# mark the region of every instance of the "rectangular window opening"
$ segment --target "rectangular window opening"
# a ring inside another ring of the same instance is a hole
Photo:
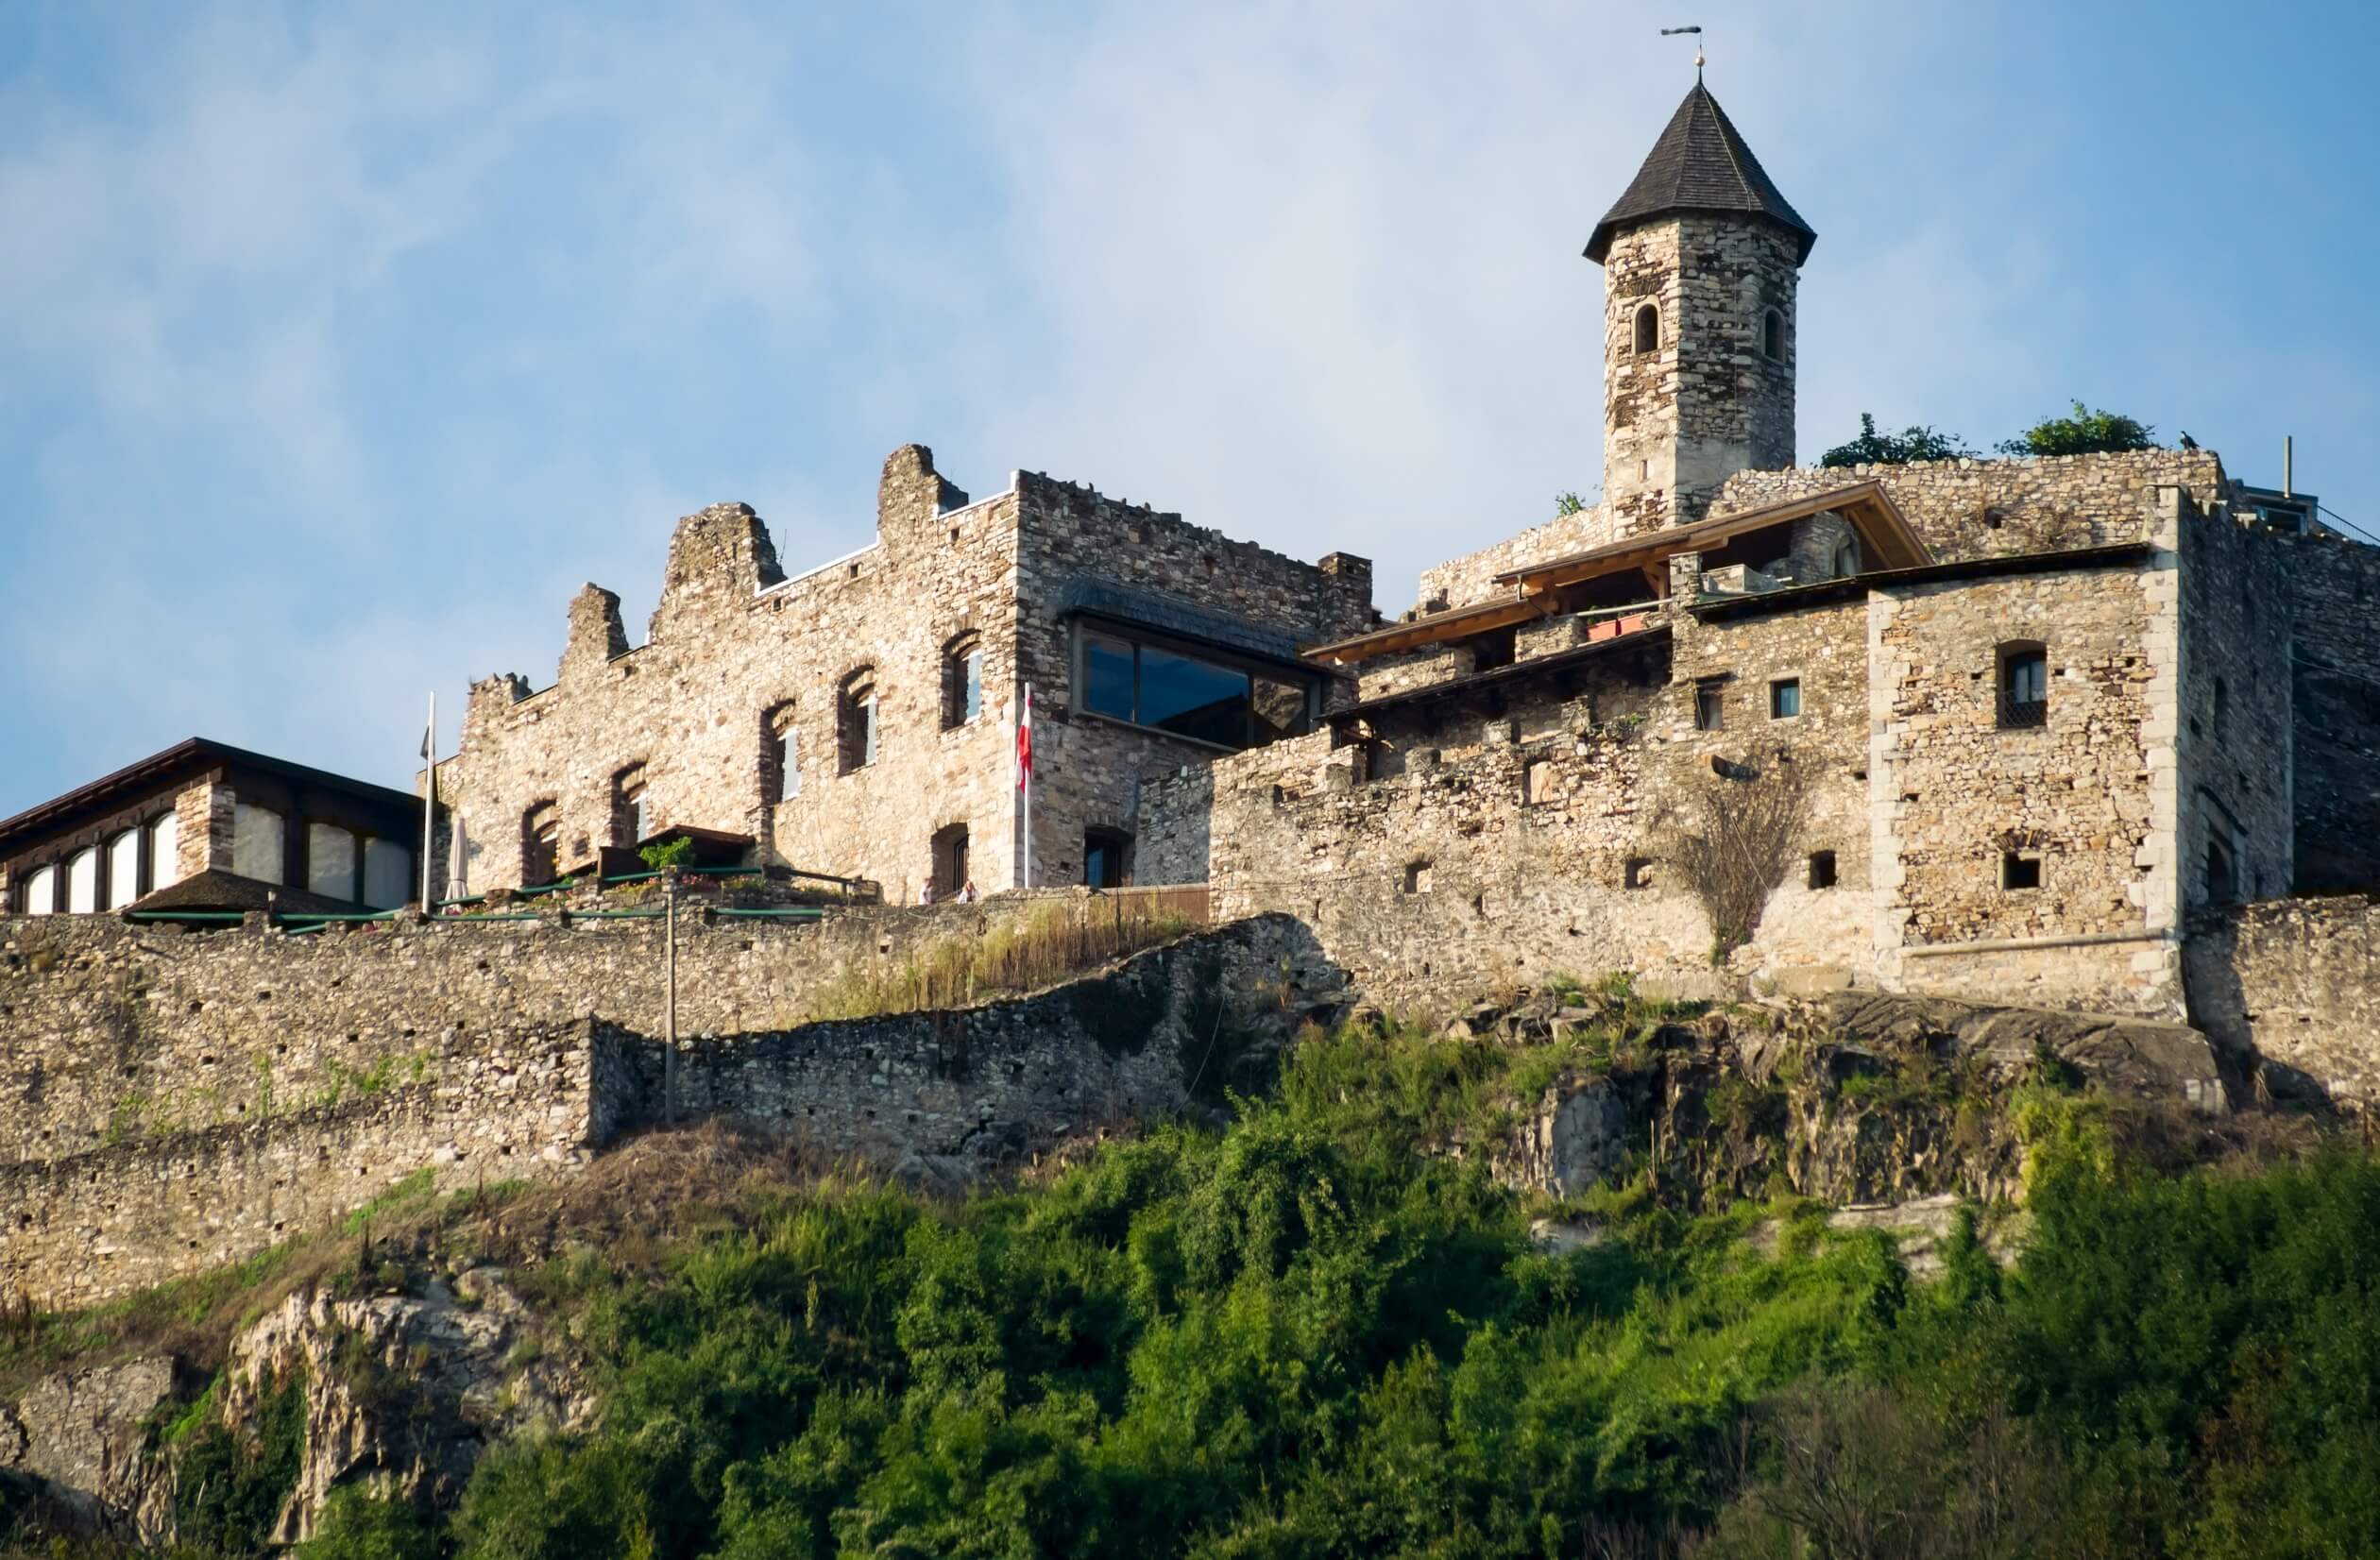
[[[1641,890],[1652,886],[1652,863],[1649,858],[1634,857],[1627,859],[1624,865],[1624,887],[1628,890]]]
[[[1808,859],[1808,887],[1814,890],[1833,889],[1838,884],[1836,854],[1831,851],[1814,852]]]
[[[1797,718],[1801,712],[1800,690],[1797,677],[1774,681],[1770,686],[1771,719],[1781,720]]]
[[[1538,805],[1549,800],[1552,792],[1552,766],[1549,759],[1539,758],[1528,761],[1523,771],[1523,805]]]
[[[2001,884],[2003,889],[2012,891],[2040,889],[2042,878],[2042,861],[2036,854],[2004,853],[2001,859]]]
[[[1718,731],[1724,729],[1724,689],[1716,684],[1699,685],[1695,690],[1695,724],[1699,731]]]

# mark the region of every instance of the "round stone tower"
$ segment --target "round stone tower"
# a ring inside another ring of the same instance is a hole
[[[1605,496],[1614,539],[1700,519],[1724,481],[1735,471],[1790,466],[1794,453],[1795,297],[1798,272],[1817,236],[1775,186],[1714,98],[1697,79],[1630,185],[1595,229],[1584,254],[1605,266],[1606,294]]]

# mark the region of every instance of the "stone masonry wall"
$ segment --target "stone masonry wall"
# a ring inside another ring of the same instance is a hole
[[[1262,916],[1145,953],[1093,976],[1043,993],[960,1010],[818,1023],[788,1031],[745,1033],[695,1042],[681,1055],[675,1104],[680,1121],[724,1116],[904,1172],[952,1181],[1020,1161],[1074,1133],[1182,1109],[1194,1084],[1246,1086],[1229,1068],[1231,1055],[1266,1017],[1292,1022],[1309,999],[1329,997],[1340,984],[1314,955],[1311,937],[1287,918]],[[626,1065],[636,1109],[620,1116],[621,1130],[656,1124],[663,1052],[647,1035],[607,1026],[604,1037]]]
[[[1072,1131],[1181,1108],[1199,1087],[1249,1086],[1239,1060],[1281,1043],[1302,1019],[1342,999],[1343,982],[1297,924],[1275,917],[1189,936],[1047,992],[972,1009],[780,1027],[758,1024],[686,1040],[673,1111],[662,1097],[662,1051],[651,1017],[625,1024],[597,1014],[552,1024],[490,1023],[430,1037],[400,1064],[375,1067],[327,1093],[310,1089],[326,1068],[302,1057],[307,1004],[283,1006],[279,1024],[256,1020],[255,1051],[237,1058],[243,1110],[199,1124],[145,1123],[106,1130],[95,1144],[41,1136],[29,1111],[11,1110],[10,1125],[49,1149],[0,1166],[0,1293],[52,1306],[88,1303],[235,1260],[347,1215],[408,1177],[426,1171],[434,1189],[569,1173],[623,1130],[721,1114],[798,1137],[831,1158],[853,1156],[947,1183],[1035,1152]],[[448,972],[428,960],[374,970],[377,1001],[402,1011],[426,999]],[[273,962],[307,963],[312,945],[261,939],[247,968],[294,996]],[[683,992],[700,996],[700,962],[681,972]]]
[[[2175,749],[2179,780],[2177,842],[2182,904],[2187,907],[2285,895],[2294,876],[2289,583],[2283,555],[2261,528],[2240,523],[2221,502],[2202,506],[2180,488],[2160,489],[2165,522],[2179,538],[2180,675]],[[2219,849],[2228,862],[2230,886],[2220,883],[2210,853]]]
[[[1023,517],[1017,578],[1017,677],[1033,686],[1036,769],[1033,799],[1033,880],[1037,885],[1081,882],[1087,828],[1133,832],[1142,784],[1219,756],[1227,750],[1086,712],[1075,690],[1074,623],[1064,606],[1086,582],[1118,586],[1147,598],[1265,627],[1303,646],[1361,633],[1372,623],[1368,561],[1334,552],[1312,566],[1164,513],[1101,496],[1092,489],[1028,474],[1019,480]],[[997,772],[1013,791],[1012,767]]]
[[[2170,1013],[2180,1003],[2171,942],[2177,916],[2174,554],[2163,550],[2148,564],[1917,585],[1873,596],[1870,619],[1872,843],[1881,890],[1876,936],[1887,978],[1915,989],[1967,994],[1983,989],[2045,1004]],[[2003,729],[1998,716],[1998,657],[2012,641],[2045,645],[2048,674],[2046,725]],[[2038,888],[2008,887],[2004,857],[2038,861]]]
[[[386,1081],[330,1102],[275,1101],[268,1074],[245,1077],[251,1111],[230,1122],[161,1137],[130,1136],[60,1159],[0,1165],[0,1294],[26,1294],[52,1307],[85,1304],[232,1262],[297,1234],[315,1232],[417,1172],[428,1171],[438,1189],[560,1173],[583,1163],[590,1147],[590,1025],[581,1022],[546,1027],[506,1027],[445,1044],[423,1067],[400,1069]]]
[[[1605,496],[1612,540],[1701,519],[1727,477],[1747,467],[1778,467],[1793,460],[1794,445],[1794,326],[1798,268],[1794,238],[1765,223],[1712,216],[1687,216],[1642,223],[1617,235],[1604,260],[1606,298]],[[1659,309],[1659,348],[1647,355],[1634,351],[1635,314],[1647,299]],[[1763,350],[1764,316],[1773,308],[1785,318],[1784,355],[1771,360]]]
[[[1865,482],[1879,482],[1939,562],[2144,540],[2156,521],[2150,511],[2159,486],[2184,486],[2203,505],[2220,500],[2231,488],[2218,458],[2213,451],[2154,449],[2130,453],[2024,459],[1966,459],[1897,465],[1738,471],[1727,479],[1710,511],[1719,517],[1790,502]]]
[[[2224,1051],[2261,1058],[2262,1086],[2278,1098],[2320,1099],[2359,1111],[2380,1110],[2380,896],[2351,896],[2263,902],[2195,918],[2185,958],[2191,1019]]]
[[[258,928],[191,933],[100,917],[60,916],[0,921],[0,1161],[58,1159],[129,1140],[253,1122],[262,1087],[289,1111],[353,1097],[367,1078],[397,1082],[493,1044],[512,1026],[559,1025],[601,1010],[608,1020],[659,1032],[664,1004],[664,931],[659,920],[428,924],[295,936]],[[776,1029],[800,1019],[807,997],[849,973],[897,967],[942,940],[975,937],[1033,909],[1036,900],[1005,897],[973,906],[832,910],[820,922],[680,917],[678,962],[679,1029],[688,1036]]]
[[[2296,839],[2294,881],[2302,890],[2380,888],[2380,548],[2337,536],[2295,536],[2266,532],[2257,535],[2263,551],[2277,555],[2291,606],[2293,812]]]
[[[906,902],[936,870],[936,838],[964,829],[970,875],[985,892],[1017,884],[1022,870],[1012,730],[1025,684],[1036,696],[1035,884],[1079,882],[1085,827],[1128,827],[1135,778],[1218,751],[1159,733],[1072,717],[1065,587],[1086,579],[1134,588],[1306,643],[1369,625],[1369,565],[1340,554],[1313,566],[1046,478],[1020,472],[1008,491],[971,505],[932,469],[930,451],[910,445],[886,461],[874,546],[788,580],[761,520],[745,505],[719,505],[680,520],[648,642],[630,650],[613,596],[590,585],[570,607],[570,636],[555,686],[533,694],[517,675],[491,678],[474,687],[459,757],[441,767],[440,787],[465,823],[474,891],[521,884],[532,809],[558,809],[560,867],[634,835],[623,782],[642,784],[648,831],[676,824],[754,835],[761,860],[876,881]],[[950,664],[970,647],[982,653],[980,712],[962,721],[949,700]],[[874,761],[848,761],[844,730],[862,689],[876,700]],[[785,800],[771,805],[770,738],[788,737]]]

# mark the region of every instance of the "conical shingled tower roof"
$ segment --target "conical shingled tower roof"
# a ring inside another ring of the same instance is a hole
[[[1797,243],[1796,263],[1804,263],[1817,236],[1776,187],[1713,96],[1698,79],[1678,108],[1629,187],[1595,228],[1584,254],[1601,264],[1619,228],[1660,216],[1684,212],[1750,214],[1764,217],[1791,230]]]

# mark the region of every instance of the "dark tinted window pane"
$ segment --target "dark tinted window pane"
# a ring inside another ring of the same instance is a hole
[[[1254,730],[1252,738],[1257,745],[1305,733],[1309,728],[1309,689],[1302,684],[1280,681],[1258,673],[1253,680]]]
[[[2007,662],[2008,694],[2013,703],[2037,703],[2046,700],[2046,656],[2040,653],[2012,655]]]
[[[1086,707],[1093,712],[1130,721],[1134,715],[1133,691],[1133,650],[1130,644],[1093,636],[1085,641]]]
[[[1148,646],[1141,647],[1140,723],[1218,744],[1240,747],[1249,743],[1249,676]]]

